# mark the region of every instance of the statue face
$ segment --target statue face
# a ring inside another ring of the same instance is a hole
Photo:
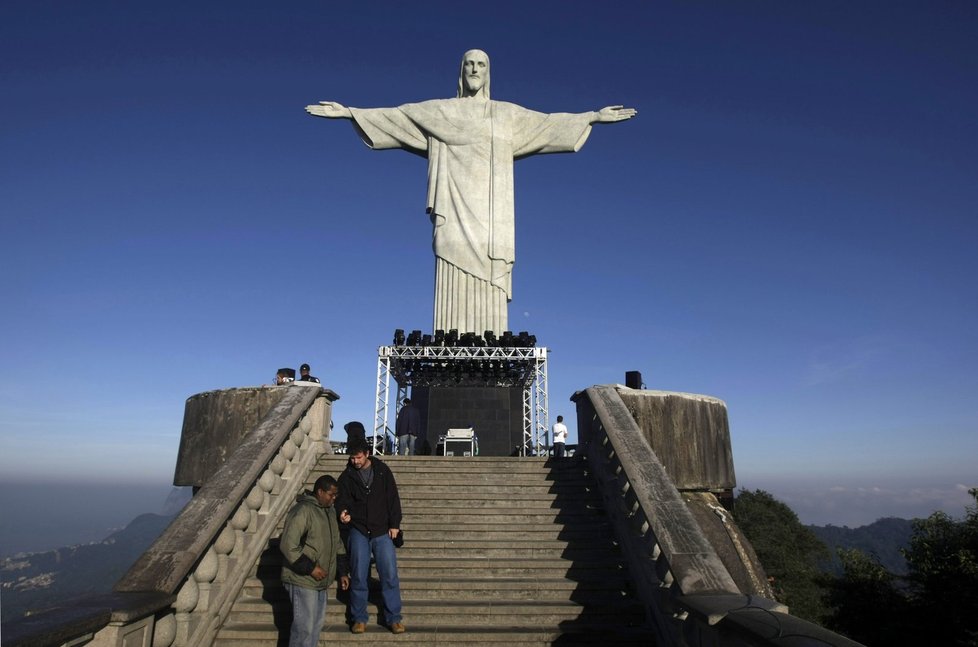
[[[474,95],[480,92],[487,82],[489,71],[489,63],[488,58],[485,53],[478,50],[474,50],[466,53],[463,59],[462,68],[463,80],[467,95]]]

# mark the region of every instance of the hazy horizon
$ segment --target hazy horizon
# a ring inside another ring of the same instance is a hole
[[[3,479],[0,485],[0,558],[7,558],[23,552],[41,552],[79,544],[101,541],[143,513],[163,514],[165,505],[176,487],[158,482],[101,483],[72,480],[34,482]],[[885,482],[875,486],[870,482],[842,484],[834,481],[824,483],[792,479],[749,480],[740,482],[738,489],[765,490],[793,509],[803,524],[860,527],[885,517],[923,518],[938,510],[960,519],[971,499],[964,484],[949,484],[938,481],[897,484]]]
[[[137,516],[147,513],[161,514],[174,486],[160,483],[99,483],[72,481],[19,482],[3,479],[0,485],[0,559],[24,552],[41,552],[74,545],[102,541],[114,532],[123,528]]]

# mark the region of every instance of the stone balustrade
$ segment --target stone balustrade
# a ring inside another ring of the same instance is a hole
[[[165,531],[118,582],[112,594],[81,601],[72,609],[60,609],[4,627],[4,645],[90,645],[94,647],[197,647],[211,644],[240,590],[279,523],[294,502],[320,455],[329,449],[328,438],[332,404],[339,396],[317,385],[294,385],[283,387],[284,395],[243,439],[224,464],[210,477]]]
[[[854,647],[859,644],[818,626],[790,615],[787,608],[766,596],[763,583],[752,587],[749,583],[758,581],[757,568],[749,563],[730,565],[740,569],[737,580],[748,583],[739,585],[711,540],[711,535],[694,516],[695,496],[685,499],[648,442],[649,430],[641,429],[615,386],[594,386],[574,395],[578,414],[579,453],[583,453],[599,485],[604,503],[629,567],[629,573],[645,606],[650,622],[656,627],[658,644],[709,647],[813,644]],[[743,547],[733,553],[738,561],[749,561]],[[723,524],[731,523],[724,515]]]

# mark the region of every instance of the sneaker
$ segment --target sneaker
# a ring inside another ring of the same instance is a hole
[[[361,622],[357,622],[352,625],[351,630],[352,634],[361,634],[365,633],[366,629],[366,623]]]
[[[391,632],[394,634],[400,634],[405,633],[406,629],[403,623],[399,622],[394,622],[390,627]]]

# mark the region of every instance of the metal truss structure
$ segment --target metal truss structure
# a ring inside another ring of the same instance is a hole
[[[373,442],[375,452],[383,454],[390,449],[393,436],[389,424],[390,377],[396,381],[395,416],[402,406],[409,386],[428,387],[520,387],[523,391],[523,434],[522,455],[541,454],[548,446],[549,415],[548,406],[547,347],[404,346],[379,346],[378,357],[376,399]]]

